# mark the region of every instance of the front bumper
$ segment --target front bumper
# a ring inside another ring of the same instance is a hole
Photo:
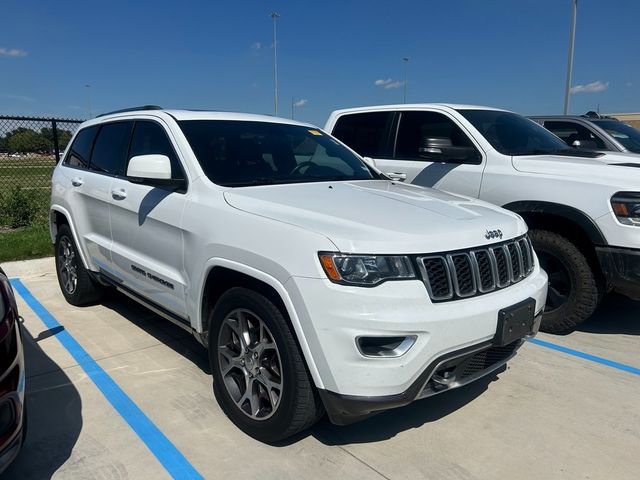
[[[499,310],[519,303],[528,298],[535,299],[535,312],[541,311],[546,300],[547,274],[537,267],[526,279],[505,289],[477,297],[447,302],[431,303],[422,281],[390,281],[373,288],[362,288],[337,285],[323,279],[292,277],[285,285],[292,300],[310,352],[307,359],[317,371],[316,386],[330,396],[365,397],[384,403],[391,397],[396,401],[398,395],[410,402],[417,397],[435,365],[443,358],[492,341],[496,334]],[[402,355],[383,357],[364,356],[355,341],[362,337],[388,337],[415,337],[415,343]]]
[[[636,249],[619,247],[596,247],[596,250],[603,274],[604,274],[608,287],[613,290],[635,300],[640,300],[640,249]]]

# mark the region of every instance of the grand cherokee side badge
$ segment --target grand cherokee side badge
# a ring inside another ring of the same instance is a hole
[[[501,239],[503,238],[503,234],[501,230],[497,229],[495,230],[486,230],[485,237],[488,240],[497,238]]]

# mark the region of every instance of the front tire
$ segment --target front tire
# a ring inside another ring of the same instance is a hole
[[[322,407],[308,373],[302,356],[286,319],[281,311],[266,297],[252,290],[236,287],[223,294],[210,314],[209,354],[213,378],[213,388],[216,399],[225,413],[236,426],[257,440],[269,443],[277,442],[308,428],[316,422],[322,412]]]
[[[102,296],[103,291],[103,287],[95,282],[91,277],[88,271],[84,266],[81,259],[70,229],[68,225],[64,224],[58,230],[55,243],[55,258],[57,278],[62,292],[68,303],[75,306],[82,306],[94,303]]]
[[[551,333],[562,333],[573,329],[588,318],[595,312],[602,294],[599,288],[596,276],[588,260],[570,240],[556,233],[542,230],[532,230],[529,237],[538,256],[541,266],[547,273],[549,277],[549,286],[547,299],[540,329],[544,332]]]

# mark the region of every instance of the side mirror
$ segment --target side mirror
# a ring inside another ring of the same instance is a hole
[[[127,176],[130,181],[139,183],[168,184],[171,182],[172,175],[170,158],[165,155],[155,154],[149,154],[131,157],[127,169]]]
[[[571,145],[573,148],[587,150],[596,150],[597,148],[597,144],[595,141],[591,140],[574,140]]]
[[[419,150],[419,154],[420,158],[431,161],[436,162],[465,163],[479,163],[480,158],[475,148],[471,146],[452,146],[450,138],[430,137],[425,137]]]

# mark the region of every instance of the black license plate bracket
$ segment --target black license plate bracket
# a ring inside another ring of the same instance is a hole
[[[500,310],[498,314],[498,322],[496,334],[494,338],[494,344],[500,346],[507,345],[518,339],[523,338],[532,331],[534,322],[535,312],[535,299],[529,298],[517,304]]]

